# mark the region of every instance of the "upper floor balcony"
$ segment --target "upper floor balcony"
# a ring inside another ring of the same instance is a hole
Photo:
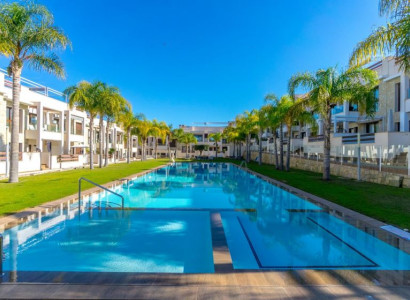
[[[46,86],[40,84],[23,77],[21,77],[21,81],[20,86],[26,89],[31,92],[43,95],[59,101],[67,102],[66,96],[61,92]],[[10,89],[12,88],[12,77],[8,75],[8,71],[0,68],[0,74],[5,77],[4,78],[4,87]]]

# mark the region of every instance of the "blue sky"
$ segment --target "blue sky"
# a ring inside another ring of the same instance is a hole
[[[73,49],[61,54],[66,67],[67,79],[60,80],[43,72],[35,72],[25,69],[22,76],[60,90],[81,80],[100,80],[119,87],[123,94],[132,104],[134,112],[142,112],[150,119],[156,118],[177,126],[181,124],[189,125],[195,122],[232,120],[239,112],[261,107],[266,93],[285,94],[289,77],[296,72],[333,66],[346,67],[350,53],[358,41],[366,37],[375,26],[385,23],[385,19],[378,17],[376,0],[315,0],[271,1],[211,0],[204,1],[152,0],[121,0],[113,1],[101,0],[85,1],[75,0],[67,1],[41,0],[54,13],[56,24],[63,29],[72,41]],[[7,67],[7,59],[0,57],[0,66]]]

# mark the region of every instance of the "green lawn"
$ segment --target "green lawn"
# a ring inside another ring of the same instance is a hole
[[[293,169],[289,172],[275,170],[275,166],[267,165],[260,166],[253,162],[249,164],[249,169],[270,177],[333,202],[384,222],[398,226],[402,228],[410,228],[410,189],[406,189],[364,182],[343,178],[333,176],[329,182],[321,181],[321,174],[301,170]],[[224,160],[239,164],[239,162],[234,160]]]
[[[102,184],[146,170],[168,163],[169,159],[160,159],[156,160],[151,160],[140,162],[133,162],[129,164],[123,163],[110,165],[102,169],[96,168],[94,170],[86,169],[80,169],[32,176],[20,177],[20,183],[10,184],[5,180],[0,182],[0,215],[10,214],[29,207],[33,207],[40,204],[67,196],[78,192],[78,179],[83,176],[97,183]],[[84,190],[93,186],[89,183],[83,181],[82,186]]]

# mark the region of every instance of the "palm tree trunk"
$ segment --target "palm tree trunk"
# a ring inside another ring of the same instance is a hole
[[[131,144],[131,128],[128,128],[127,131],[127,162],[129,165],[130,161],[130,154],[131,146],[130,148]]]
[[[236,157],[236,152],[235,154],[236,146],[236,141],[233,141],[233,157]]]
[[[215,146],[216,146],[215,149],[215,157],[218,158],[218,144],[216,141]]]
[[[324,150],[323,171],[323,180],[327,180],[326,181],[330,180],[330,152],[331,148],[330,139],[330,131],[331,123],[330,125],[331,119],[331,110],[329,106],[326,118],[324,118]]]
[[[141,144],[142,151],[141,154],[141,160],[144,161],[145,159],[145,139],[142,139]]]
[[[167,148],[168,158],[170,158],[170,143],[168,135],[166,139],[167,144]]]
[[[291,143],[292,131],[291,126],[288,126],[289,129],[290,127],[289,132],[287,145],[286,162],[286,171],[289,172],[290,170],[290,150],[291,146],[290,148]]]
[[[188,144],[186,144],[186,157],[188,160]]]
[[[284,170],[284,163],[283,146],[283,125],[281,122],[280,127],[280,150],[279,148],[280,152],[280,170]]]
[[[148,138],[144,139],[144,144],[145,142],[144,147],[144,160],[148,159],[147,158],[148,144]]]
[[[275,162],[275,168],[278,169],[279,169],[278,162],[279,161],[278,157],[277,140],[277,132],[275,128],[274,135],[274,146]]]
[[[156,136],[154,140],[155,142],[155,146],[154,144],[155,150],[155,159],[157,159],[157,141],[158,143],[157,138]]]
[[[259,141],[259,155],[258,164],[261,165],[262,163],[262,128],[260,128],[258,137]]]
[[[108,144],[109,138],[109,123],[107,120],[106,129],[105,148],[105,161],[104,166],[107,166],[108,164],[108,156],[109,148]]]
[[[13,67],[13,79],[12,96],[13,100],[12,109],[12,115],[11,138],[11,145],[10,168],[10,173],[9,182],[14,183],[18,182],[19,146],[19,113],[20,95],[21,89],[20,84],[22,68],[20,67]],[[42,126],[42,124],[38,124],[38,126]],[[8,145],[5,146],[8,147]]]
[[[250,134],[247,135],[246,144],[246,149],[247,151],[246,160],[248,164],[250,161],[251,156],[250,151]]]
[[[90,169],[94,169],[93,160],[93,134],[94,116],[92,115],[90,115],[90,142],[89,146],[90,158]]]
[[[104,141],[103,124],[103,118],[104,117],[100,116],[99,128],[100,132],[99,137],[100,135],[99,146],[99,167],[102,168],[103,162],[103,145]]]

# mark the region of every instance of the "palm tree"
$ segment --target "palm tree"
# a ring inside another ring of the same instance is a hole
[[[197,144],[197,140],[193,134],[191,133],[184,133],[180,138],[180,142],[186,145],[186,158],[189,158],[189,151],[188,149],[191,144]]]
[[[277,145],[278,129],[281,125],[282,116],[279,113],[279,99],[273,94],[269,94],[265,96],[265,109],[267,112],[267,117],[269,121],[269,126],[272,132],[273,136],[274,149],[275,161],[275,168],[279,170],[279,162]]]
[[[250,154],[250,143],[251,135],[257,132],[257,112],[256,110],[252,110],[251,112],[246,111],[241,115],[236,118],[236,123],[241,133],[245,136],[246,140],[246,153],[247,151],[246,160],[248,162],[250,162],[251,155]]]
[[[262,137],[264,130],[268,128],[269,124],[269,107],[263,106],[257,111],[257,117],[258,137],[259,155],[258,164],[261,165],[262,163]]]
[[[309,92],[301,100],[304,105],[321,116],[324,127],[324,163],[323,180],[330,180],[330,151],[331,111],[336,105],[341,104],[345,101],[352,103],[358,104],[359,113],[365,113],[370,116],[374,115],[376,99],[374,93],[374,89],[378,82],[377,75],[375,72],[369,69],[355,68],[339,73],[336,69],[331,67],[325,70],[318,70],[315,75],[308,72],[295,74],[289,81],[288,88],[291,97],[294,98],[296,88],[301,87],[307,88]]]
[[[228,142],[233,143],[233,157],[235,157],[237,156],[236,151],[237,150],[236,147],[237,143],[238,143],[239,131],[236,127],[233,126],[233,123],[231,123],[225,128],[224,129],[223,134],[227,139]]]
[[[5,56],[10,58],[10,62],[8,68],[8,72],[12,77],[12,95],[13,101],[12,110],[13,112],[11,130],[11,145],[10,172],[9,183],[18,182],[19,137],[19,123],[20,83],[22,71],[25,64],[36,70],[44,70],[57,76],[63,78],[65,74],[63,65],[59,57],[53,50],[64,49],[71,44],[68,38],[61,29],[55,26],[53,16],[45,6],[30,2],[22,4],[17,2],[8,3],[4,1],[0,6],[0,53]]]
[[[310,112],[305,109],[303,99],[293,99],[288,95],[284,95],[281,99],[279,106],[283,120],[283,121],[286,126],[288,134],[287,148],[286,153],[286,171],[290,171],[290,154],[292,138],[292,128],[295,121],[299,122],[309,123],[311,124],[315,122],[315,120]]]
[[[161,140],[163,145],[167,144],[168,153],[168,157],[169,155],[169,146],[168,137],[170,133],[170,129],[168,125],[163,121],[161,121],[158,126],[160,134],[159,136]]]
[[[118,120],[121,112],[131,108],[129,104],[120,94],[113,90],[107,89],[102,96],[102,101],[99,103],[99,109],[104,111],[106,121],[105,142],[105,149],[104,153],[105,157],[104,166],[108,166],[109,150],[109,133],[111,128],[111,124],[112,124]],[[100,106],[104,106],[102,109]]]
[[[408,72],[410,71],[410,6],[408,0],[379,0],[379,13],[382,17],[384,15],[390,18],[391,22],[384,26],[379,27],[369,36],[363,41],[358,44],[351,55],[350,62],[350,66],[359,66],[369,62],[377,56],[394,51],[396,52],[396,58],[400,68]]]
[[[139,122],[143,117],[142,115],[133,115],[131,109],[125,109],[119,116],[119,120],[127,134],[126,136],[127,142],[126,140],[127,156],[127,161],[128,165],[130,163],[131,145],[131,137],[132,129],[137,127]]]
[[[217,159],[218,155],[218,141],[219,143],[222,139],[222,134],[218,132],[219,133],[213,133],[209,134],[209,138],[213,140],[215,143],[215,156]]]
[[[111,114],[115,111],[119,112],[120,108],[120,102],[116,100],[119,96],[119,89],[116,87],[110,86],[105,83],[98,82],[98,90],[97,88],[98,96],[98,100],[97,107],[98,105],[99,125],[99,131],[100,135],[99,144],[99,167],[102,168],[103,164],[103,155],[104,143],[108,145],[108,139],[104,138],[105,135],[104,130],[104,118]]]
[[[86,111],[90,120],[89,127],[89,136],[90,144],[89,142],[90,162],[90,169],[94,168],[93,164],[94,142],[94,120],[98,114],[99,110],[99,98],[100,92],[99,90],[100,86],[100,82],[96,82],[92,84],[86,81],[82,81],[75,85],[71,86],[65,89],[64,93],[68,98],[68,102],[71,109],[74,106],[82,110]]]
[[[157,150],[158,138],[161,137],[161,127],[160,122],[159,122],[155,119],[152,121],[151,134],[154,138],[154,154],[156,160],[157,158]]]
[[[152,127],[152,122],[146,119],[144,118],[146,117],[141,116],[139,121],[137,122],[136,127],[135,133],[137,134],[141,144],[141,160],[145,160],[146,158],[146,142],[150,134]]]
[[[172,130],[172,137],[175,141],[176,142],[175,153],[175,158],[177,158],[177,155],[178,143],[182,141],[181,140],[184,134],[185,134],[183,130],[184,129],[179,128],[175,128],[177,129]]]

